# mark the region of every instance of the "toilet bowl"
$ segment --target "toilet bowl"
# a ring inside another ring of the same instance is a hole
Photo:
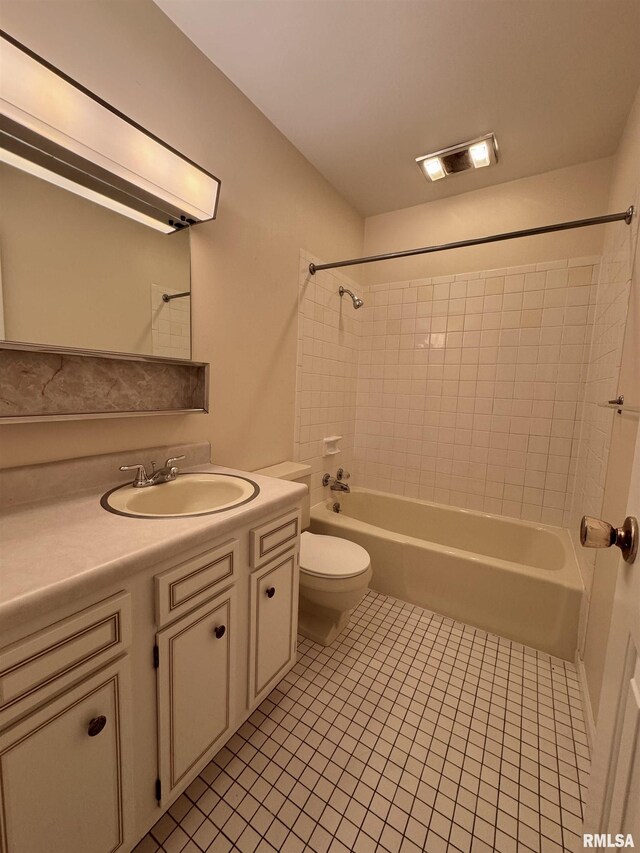
[[[354,542],[337,537],[302,532],[301,536],[300,555],[298,632],[303,636],[325,646],[329,645],[348,623],[351,614],[365,595],[372,575],[369,553]]]

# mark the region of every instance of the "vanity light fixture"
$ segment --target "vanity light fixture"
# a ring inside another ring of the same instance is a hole
[[[498,147],[495,134],[491,133],[482,137],[462,143],[416,158],[416,162],[427,179],[431,181],[435,181],[456,173],[476,168],[482,168],[498,162]]]
[[[110,198],[42,166],[37,163],[13,153],[5,148],[0,148],[0,161],[75,194],[79,195],[89,200],[166,234],[176,231],[174,226],[161,221]]]
[[[220,186],[219,180],[45,61],[4,32],[0,32],[2,75],[0,86],[0,160],[53,183],[165,233],[171,233],[193,224],[215,218]]]

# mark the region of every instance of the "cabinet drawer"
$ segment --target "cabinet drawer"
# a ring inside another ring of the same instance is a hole
[[[233,583],[237,579],[238,563],[238,540],[230,540],[214,548],[211,548],[160,574],[155,577],[156,593],[156,623],[160,627],[190,611],[218,593],[223,586]]]
[[[256,568],[260,567],[275,557],[277,553],[292,547],[299,548],[300,522],[300,511],[296,509],[276,519],[273,519],[257,528],[252,529],[250,533],[251,551],[251,567]]]
[[[250,636],[249,659],[249,706],[252,707],[264,698],[295,663],[298,602],[298,571],[296,551],[292,550],[282,555],[250,576]]]
[[[6,722],[17,702],[21,703],[20,711],[46,698],[72,681],[97,668],[126,650],[131,643],[131,611],[130,594],[122,592],[76,614],[58,622],[39,632],[0,651],[0,722]]]

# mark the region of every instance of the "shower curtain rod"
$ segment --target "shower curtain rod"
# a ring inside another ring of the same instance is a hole
[[[604,224],[623,220],[630,225],[636,209],[631,206],[624,212],[564,222],[546,226],[502,233],[497,235],[487,236],[443,244],[359,258],[322,264],[309,263],[309,273],[314,276],[316,271],[406,257],[507,240],[521,237],[530,236],[600,224]]]

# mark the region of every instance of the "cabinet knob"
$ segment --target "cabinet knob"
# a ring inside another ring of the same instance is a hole
[[[276,591],[275,587],[270,587],[266,590],[266,594],[268,598],[273,598],[276,592]]]
[[[217,627],[214,630],[215,636],[217,639],[221,639],[225,634],[226,630],[226,626],[222,625]]]
[[[89,724],[87,732],[90,737],[94,737],[101,733],[105,726],[106,726],[107,720],[106,716],[101,715],[92,719]]]

